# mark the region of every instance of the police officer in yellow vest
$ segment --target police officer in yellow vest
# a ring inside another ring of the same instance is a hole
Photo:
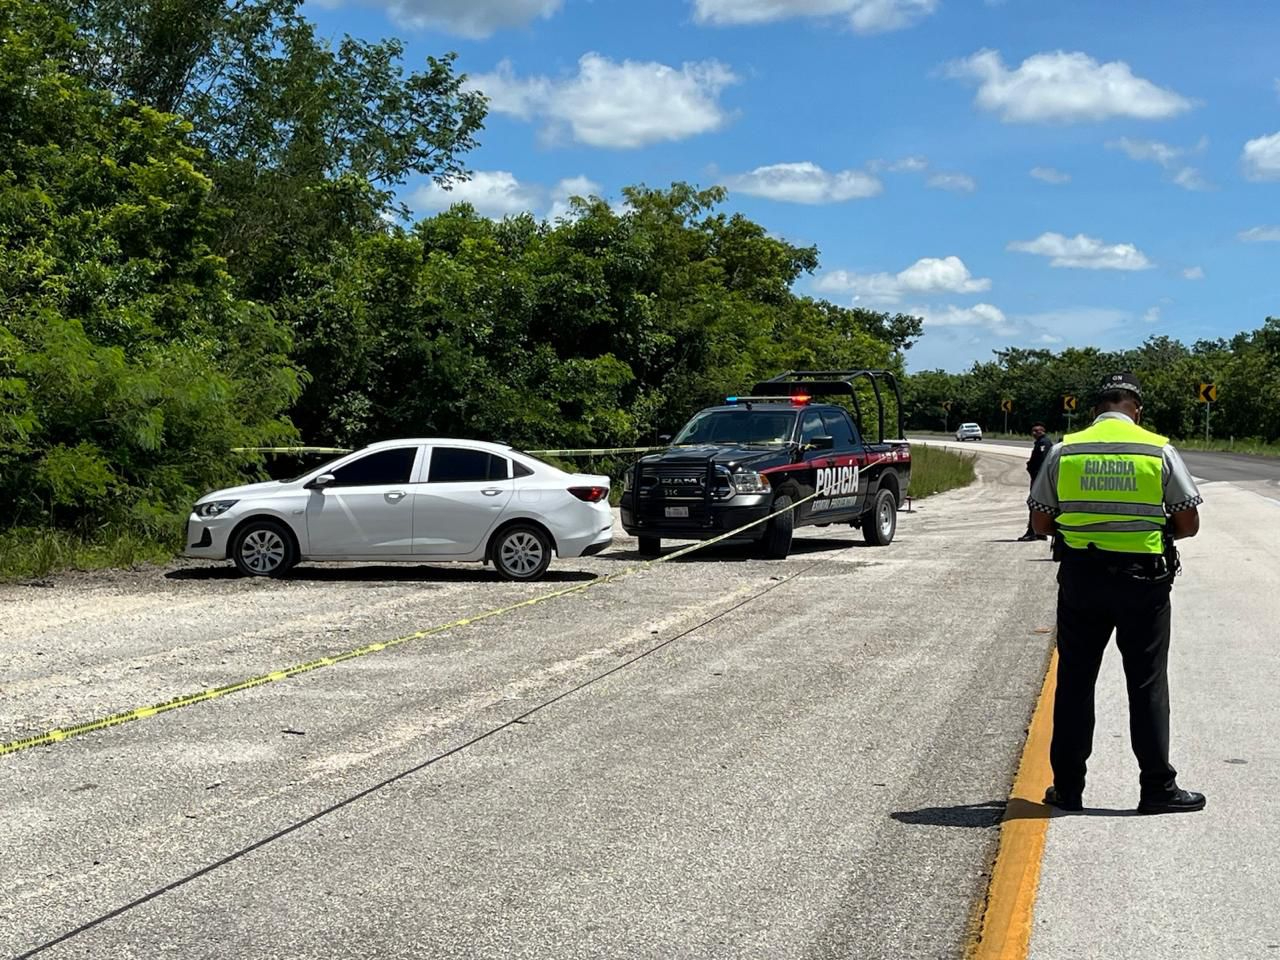
[[[1047,456],[1029,497],[1035,532],[1056,535],[1055,558],[1060,561],[1057,621],[1058,669],[1050,756],[1054,777],[1044,802],[1066,810],[1080,810],[1095,723],[1094,690],[1104,651],[1113,631],[1122,657],[1128,692],[1132,747],[1140,766],[1139,813],[1160,813],[1201,810],[1205,804],[1204,795],[1178,788],[1175,769],[1169,764],[1169,701],[1167,661],[1170,638],[1170,592],[1179,565],[1172,540],[1194,536],[1199,530],[1198,505],[1203,501],[1182,459],[1166,438],[1141,428],[1142,388],[1137,376],[1123,371],[1103,380],[1092,426],[1065,437]]]

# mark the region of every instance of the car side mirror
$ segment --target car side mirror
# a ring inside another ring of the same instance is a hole
[[[322,489],[334,483],[336,478],[333,474],[325,473],[314,478],[305,485],[307,489]]]
[[[660,444],[669,445],[673,438],[671,434],[663,434],[659,435],[657,439]]]
[[[810,444],[810,449],[821,450],[829,450],[834,448],[834,437],[827,435],[825,436],[817,436],[812,438]]]

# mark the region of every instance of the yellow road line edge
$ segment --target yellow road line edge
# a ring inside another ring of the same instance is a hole
[[[1049,754],[1058,657],[1055,644],[1032,718],[1002,824],[998,850],[988,888],[984,913],[965,954],[967,960],[1027,960],[1032,934],[1034,913],[1050,811],[1041,801],[1044,789],[1052,782]]]
[[[371,643],[342,653],[323,657],[284,669],[273,671],[231,684],[173,698],[167,701],[114,714],[0,744],[0,757],[21,751],[62,742],[68,739],[201,703],[378,652],[383,650],[457,629],[616,581],[658,564],[666,563],[726,540],[782,514],[792,511],[815,497],[816,493],[802,498],[777,511],[716,537],[589,581],[435,626],[390,640]]]

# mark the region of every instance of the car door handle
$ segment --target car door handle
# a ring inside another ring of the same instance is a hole
[[[486,496],[491,497],[499,495],[502,491],[501,489],[490,488],[480,491]]]
[[[384,495],[386,500],[394,503],[399,501],[406,496],[406,491],[389,491]]]

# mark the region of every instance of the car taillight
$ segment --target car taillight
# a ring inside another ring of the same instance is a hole
[[[609,493],[609,488],[602,486],[587,486],[585,487],[575,487],[569,488],[569,492],[582,501],[589,503],[597,503],[607,498]]]

